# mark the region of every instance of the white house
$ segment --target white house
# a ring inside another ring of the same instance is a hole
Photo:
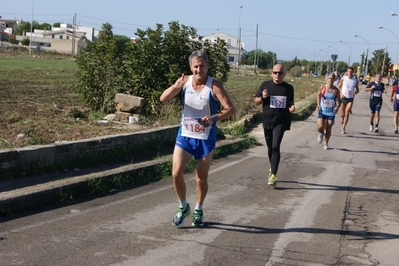
[[[15,37],[15,30],[22,21],[23,20],[19,20],[3,19],[0,15],[0,41],[7,39],[11,37]]]
[[[245,42],[240,41],[240,46],[237,38],[236,38],[225,33],[221,32],[218,31],[218,32],[203,36],[202,40],[208,40],[215,43],[218,38],[223,40],[225,41],[227,45],[228,53],[227,60],[229,64],[233,65],[237,65],[241,60],[243,53],[245,50]]]
[[[79,25],[75,25],[75,33],[78,34],[84,33],[84,34],[87,39],[88,40],[92,42],[97,40],[98,32],[92,27],[84,27]],[[52,31],[56,31],[68,29],[69,30],[72,32],[74,31],[72,24],[62,23],[61,22],[60,27],[52,27]]]
[[[83,47],[87,46],[89,42],[85,35],[85,32],[74,32],[68,29],[63,29],[55,31],[47,31],[42,33],[44,37],[50,39],[51,46],[51,50],[56,52],[70,54],[75,55],[79,53]]]

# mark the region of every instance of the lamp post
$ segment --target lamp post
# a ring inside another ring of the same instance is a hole
[[[327,54],[327,58],[329,63],[330,63],[330,60],[328,52],[325,51],[321,49],[318,50],[321,51]],[[328,68],[327,71],[328,73]]]
[[[240,41],[240,35],[241,37],[240,30],[241,32],[240,28],[240,24],[241,12],[243,6],[241,4],[239,7],[239,13],[238,24],[237,39],[236,52],[236,56],[235,60],[236,58],[237,68],[237,72],[239,72],[239,52],[241,44]]]
[[[309,53],[309,55],[311,55],[315,57],[316,60],[315,63],[316,61],[315,66],[315,71],[317,71],[317,58],[313,53]]]
[[[384,29],[390,32],[396,37],[397,43],[396,56],[395,60],[395,64],[399,63],[398,62],[397,59],[398,61],[398,57],[399,41],[398,36],[392,31],[388,29],[381,26],[378,26],[379,29]],[[395,70],[395,75],[396,73],[396,68]],[[395,13],[391,13],[391,14],[395,14],[396,15]]]
[[[367,40],[363,38],[358,35],[355,34],[354,37],[357,37],[363,40],[367,43],[368,46],[366,54],[366,67],[365,65],[366,76],[368,73],[368,55],[370,48],[369,44]]]
[[[397,16],[399,15],[394,12],[391,12],[391,16]],[[395,66],[394,69],[395,69],[394,72],[396,76],[396,64],[399,62],[395,62]]]
[[[338,50],[330,45],[326,46],[335,50],[337,54],[337,58],[336,59],[338,58],[338,54],[339,54]],[[333,71],[336,70],[338,71],[338,60],[337,63],[335,65],[335,70],[334,68],[333,66]],[[332,62],[335,63],[335,62],[336,61]]]
[[[350,54],[348,60],[348,66],[350,66],[350,61],[352,53],[352,49],[350,45],[347,43],[341,40],[339,40],[340,43],[344,43],[345,44],[349,47],[350,51]]]
[[[321,75],[322,73],[323,64],[322,57],[320,54],[314,51],[313,53],[318,55],[319,57],[320,55],[321,63],[319,74]]]
[[[33,25],[33,21],[34,5],[34,0],[33,0],[32,7],[31,23],[31,29],[30,27],[31,34],[30,32],[30,37],[29,41],[30,39],[29,50],[29,55],[31,55],[32,45],[32,37]]]

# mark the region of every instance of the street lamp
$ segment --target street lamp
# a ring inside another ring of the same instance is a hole
[[[336,64],[335,64],[335,60],[338,58],[338,54],[339,54],[338,50],[330,45],[326,46],[335,50],[337,54],[336,54],[337,56],[334,61],[333,57],[332,60],[333,58],[333,71],[336,70],[338,70],[338,60]],[[334,70],[334,65],[335,65],[335,69]]]
[[[360,38],[366,42],[368,46],[366,56],[366,68],[365,66],[366,76],[368,73],[368,55],[370,48],[369,44],[367,40],[363,38],[358,35],[355,34],[354,37],[356,37]]]
[[[32,37],[33,25],[33,21],[34,5],[34,0],[33,0],[32,7],[31,23],[31,29],[30,27],[31,34],[30,32],[30,37],[29,41],[30,39],[29,50],[29,55],[31,55],[32,45]]]
[[[328,52],[321,49],[318,50],[321,51],[327,54],[327,57],[329,61],[329,56],[330,56]]]
[[[317,58],[313,53],[309,53],[309,55],[311,55],[315,57],[316,60],[315,63],[316,61],[315,66],[315,70],[317,73]]]
[[[243,6],[241,4],[239,7],[239,11],[238,28],[237,37],[236,54],[237,71],[238,73],[239,71],[239,58],[241,42],[240,39],[241,36],[240,31],[240,25],[241,11]]]
[[[351,46],[347,43],[341,40],[338,41],[341,43],[343,43],[347,45],[350,49],[350,54],[348,60],[348,66],[350,66],[350,59],[352,54],[352,50]]]
[[[396,37],[397,43],[396,55],[395,64],[399,63],[398,62],[398,57],[399,41],[398,36],[392,31],[388,29],[381,26],[378,26],[379,29],[384,29],[392,33]],[[395,13],[391,13],[391,14],[395,14],[396,15]]]
[[[318,55],[319,56],[320,56],[321,61],[321,65],[319,73],[320,73],[320,76],[322,74],[322,70],[323,66],[322,56],[318,53],[314,51],[313,53]]]
[[[328,59],[328,61],[330,63],[329,53],[321,49],[318,50],[321,51],[327,54],[327,59]],[[328,67],[327,67],[327,72],[328,72]],[[330,65],[330,64],[329,65]]]

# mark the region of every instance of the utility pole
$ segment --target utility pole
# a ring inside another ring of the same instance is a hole
[[[30,37],[29,41],[30,39],[29,50],[29,55],[31,55],[32,47],[32,41],[33,25],[33,21],[34,5],[34,0],[33,0],[32,7],[31,23],[31,29],[30,27],[31,34],[30,32]]]
[[[72,44],[72,57],[76,56],[75,55],[75,42],[76,26],[76,12],[73,18],[73,29]]]
[[[241,4],[239,7],[239,14],[238,23],[237,40],[235,62],[236,65],[237,63],[237,72],[239,72],[239,55],[240,39],[241,32],[240,27],[241,11],[241,10],[243,6]]]
[[[385,63],[387,52],[387,45],[384,53],[384,55],[383,62],[381,71],[381,75],[383,78],[384,72]]]
[[[257,54],[258,50],[257,52],[258,48],[257,50],[258,46],[258,23],[256,26],[256,46],[255,50],[254,63],[254,72],[256,75],[257,69],[257,60],[258,52]]]
[[[237,67],[237,72],[239,72],[239,63],[241,60],[240,61],[241,55],[241,27],[239,30],[239,40],[238,53],[238,57],[239,59]]]

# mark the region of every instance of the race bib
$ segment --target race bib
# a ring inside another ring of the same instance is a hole
[[[287,104],[287,97],[285,96],[270,96],[270,108],[286,108]]]
[[[207,139],[209,135],[211,127],[206,125],[202,123],[200,118],[187,117],[183,117],[182,124],[182,136],[200,139]]]
[[[325,100],[324,102],[324,106],[327,108],[331,108],[335,106],[335,101],[333,100]]]
[[[399,94],[396,94],[396,99],[399,100]]]
[[[200,118],[184,117],[183,122],[183,126],[185,130],[190,132],[195,133],[205,132],[205,125],[199,122],[200,120]]]
[[[373,94],[374,97],[381,97],[382,95],[382,91],[374,91]]]

